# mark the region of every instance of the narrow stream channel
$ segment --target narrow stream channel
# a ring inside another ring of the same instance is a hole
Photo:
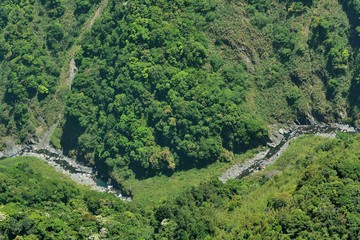
[[[290,142],[294,139],[300,136],[308,134],[313,134],[322,136],[327,137],[335,138],[337,132],[355,133],[359,131],[354,128],[347,125],[339,124],[333,124],[329,125],[323,124],[319,124],[317,125],[296,125],[291,127],[287,130],[281,130],[282,139],[277,143],[272,143],[270,148],[265,151],[259,153],[253,158],[245,162],[246,163],[236,164],[227,170],[224,174],[219,177],[219,180],[224,183],[230,179],[240,179],[247,176],[256,171],[260,170],[273,163],[274,163],[287,148]]]
[[[44,160],[58,171],[68,176],[77,183],[89,186],[94,190],[102,192],[108,192],[114,194],[121,199],[126,201],[130,201],[132,197],[123,196],[120,191],[112,186],[107,179],[104,179],[98,176],[96,170],[91,167],[82,165],[74,159],[67,157],[59,150],[53,148],[48,145],[39,147],[38,145],[34,144],[33,145],[15,146],[11,149],[0,153],[0,160],[11,157],[22,156],[33,156]],[[359,131],[347,125],[337,124],[328,125],[322,124],[316,125],[295,125],[286,130],[281,129],[279,131],[281,138],[275,143],[270,143],[271,147],[265,151],[259,153],[253,158],[245,162],[246,163],[237,164],[228,169],[224,174],[219,177],[219,180],[225,183],[228,179],[240,179],[275,162],[280,155],[285,151],[291,141],[297,137],[307,134],[311,134],[322,135],[326,137],[335,137],[337,132],[355,133]]]

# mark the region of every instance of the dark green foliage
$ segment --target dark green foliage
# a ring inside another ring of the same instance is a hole
[[[59,80],[60,71],[64,63],[64,53],[77,35],[80,27],[76,19],[69,19],[69,14],[64,14],[72,11],[73,6],[60,0],[40,0],[18,1],[9,0],[0,2],[0,82],[2,87],[0,93],[1,105],[8,110],[0,113],[10,121],[5,122],[0,122],[1,126],[8,129],[8,133],[1,132],[0,137],[10,133],[15,134],[18,139],[22,140],[31,136],[39,125],[52,124],[50,120],[55,114],[57,115],[55,107],[59,100],[52,98],[56,91]],[[44,106],[48,105],[51,100],[52,108],[44,110]]]
[[[351,111],[352,117],[356,125],[359,126],[359,120],[360,113],[359,109],[360,103],[360,96],[359,92],[360,84],[360,73],[359,75],[360,69],[359,53],[360,33],[360,1],[356,0],[352,0],[348,1],[341,1],[342,4],[349,17],[350,22],[352,27],[352,36],[351,34],[352,45],[358,50],[355,53],[354,73],[350,90],[350,96],[349,100],[351,107]]]
[[[45,7],[47,11],[48,16],[52,18],[57,18],[63,15],[65,11],[65,9],[61,2],[61,0],[41,0],[41,2]]]
[[[139,177],[143,177],[161,173],[170,174],[177,169],[204,166],[217,160],[227,151],[241,152],[251,147],[261,144],[267,135],[265,124],[247,108],[245,98],[247,91],[250,87],[249,78],[243,65],[230,65],[219,71],[222,66],[220,57],[212,58],[213,72],[204,68],[208,60],[207,47],[209,40],[204,33],[206,24],[203,16],[215,10],[215,1],[178,2],[174,4],[156,1],[145,3],[134,1],[130,4],[112,3],[110,12],[94,25],[91,33],[82,44],[82,53],[76,59],[80,71],[75,79],[66,109],[67,125],[80,127],[83,131],[79,138],[79,145],[75,147],[79,157],[109,170],[112,177],[119,181],[125,177],[123,173],[129,168]]]
[[[259,34],[267,36],[262,45],[254,44],[254,49],[259,49],[260,64],[255,64],[260,71],[255,72],[256,82],[269,100],[260,101],[261,109],[269,101],[272,109],[276,109],[278,115],[270,113],[270,117],[274,117],[281,121],[291,115],[296,115],[298,120],[302,122],[308,122],[303,119],[310,115],[320,121],[332,121],[346,118],[346,103],[352,76],[353,55],[356,54],[356,43],[353,24],[354,16],[350,15],[350,8],[343,10],[343,6],[351,2],[333,1],[328,2],[316,1],[287,1],[247,1],[246,12],[255,26],[260,30]],[[294,89],[293,85],[299,88],[297,100],[288,99],[288,93]],[[272,49],[268,49],[271,53],[269,58],[263,54],[261,46],[272,43]],[[272,66],[281,66],[281,74],[277,75]],[[314,91],[310,89],[317,88],[321,85],[324,90]],[[253,34],[253,39],[259,35]],[[288,110],[283,107],[288,104]],[[280,99],[286,98],[286,102]],[[277,109],[276,106],[284,106]]]
[[[153,0],[111,1],[91,28],[87,29],[91,17],[101,0],[3,0],[0,5],[0,137],[15,135],[22,141],[53,122],[63,105],[58,99],[66,99],[65,116],[61,146],[67,154],[74,155],[120,183],[135,177],[140,179],[162,174],[171,175],[174,171],[206,166],[217,161],[231,162],[233,155],[265,143],[267,139],[267,124],[277,122],[305,122],[314,118],[321,121],[353,121],[360,126],[360,63],[358,54],[360,26],[360,1],[269,0],[223,1],[212,0],[176,1]],[[304,139],[291,154],[280,159],[278,174],[271,172],[240,181],[231,181],[224,185],[215,180],[193,188],[154,207],[122,203],[115,198],[81,189],[55,175],[48,176],[40,163],[19,163],[12,166],[0,166],[0,220],[0,239],[13,239],[21,236],[27,239],[86,239],[98,237],[112,239],[294,239],[356,239],[359,235],[359,137],[339,134],[337,139],[311,144]],[[74,54],[78,71],[69,94],[59,90],[60,71],[68,66],[70,54]],[[61,106],[50,111],[55,103]],[[4,145],[0,140],[1,151]]]
[[[50,49],[58,49],[59,42],[63,39],[64,35],[64,31],[61,24],[57,22],[55,22],[47,27],[46,29],[47,35],[47,44]]]
[[[304,123],[313,118],[322,121],[343,120],[346,116],[346,100],[349,89],[356,44],[351,39],[356,27],[357,1],[342,2],[345,12],[337,1],[326,2],[316,1],[258,1],[248,0],[239,5],[231,1],[178,1],[171,3],[164,1],[134,1],[126,3],[111,1],[90,30],[86,27],[94,10],[100,4],[100,0],[78,0],[72,3],[59,0],[32,0],[28,1],[2,1],[0,15],[0,40],[1,82],[5,87],[1,96],[5,102],[1,108],[4,112],[1,128],[23,140],[33,134],[40,125],[51,125],[56,113],[49,111],[50,101],[56,101],[60,71],[68,66],[68,60],[64,61],[66,54],[74,53],[76,65],[79,70],[67,100],[66,113],[67,120],[61,142],[65,152],[73,154],[105,171],[118,181],[135,175],[140,178],[157,174],[171,174],[177,170],[203,166],[224,158],[227,152],[238,153],[264,143],[267,138],[266,123],[297,121]],[[352,113],[357,116],[356,95],[356,83],[351,94]],[[229,24],[234,16],[239,23]],[[79,50],[72,47],[74,42],[79,45]],[[76,39],[81,29],[82,39]],[[62,73],[62,85],[67,74]]]
[[[76,9],[75,12],[76,14],[80,14],[87,13],[94,4],[97,4],[101,1],[99,0],[77,0],[75,1],[76,5]]]

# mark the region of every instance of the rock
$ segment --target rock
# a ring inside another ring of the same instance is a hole
[[[272,142],[267,143],[267,146],[274,148],[278,146],[281,146],[279,150],[275,152],[272,152],[270,157],[266,158],[265,157],[270,150],[261,153],[256,156],[248,161],[242,164],[236,164],[228,169],[226,172],[219,177],[219,180],[224,183],[230,179],[236,179],[240,178],[260,169],[262,169],[269,165],[274,163],[290,145],[291,141],[304,134],[316,134],[316,135],[328,138],[336,138],[336,132],[341,131],[351,133],[356,132],[360,129],[356,129],[348,125],[340,124],[333,124],[329,125],[323,124],[318,124],[314,121],[311,123],[316,125],[300,125],[289,127],[292,131],[281,128],[278,131],[276,125],[270,127],[271,131],[271,138]],[[285,137],[284,134],[291,134]]]
[[[266,150],[257,154],[255,157],[246,162],[242,164],[236,164],[229,169],[222,175],[219,178],[220,181],[224,183],[228,180],[231,179],[235,179],[239,176],[248,171],[252,171],[253,166],[255,165],[265,157],[269,151],[270,150]]]
[[[285,130],[281,128],[278,130],[281,135],[284,135],[285,134]]]
[[[29,139],[28,139],[23,143],[28,146],[34,145],[39,143],[39,138],[37,137],[33,137]]]
[[[272,142],[268,142],[267,145],[268,147],[275,148],[277,145],[276,144]]]
[[[330,126],[338,129],[343,132],[346,132],[353,133],[357,132],[356,128],[353,127],[349,125],[336,123],[332,123],[334,124],[330,124],[332,125]]]

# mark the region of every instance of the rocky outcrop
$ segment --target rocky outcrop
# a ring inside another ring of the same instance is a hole
[[[3,151],[0,152],[0,159],[8,158],[9,157],[16,156],[17,153],[21,151],[22,147],[21,145],[17,145],[14,140],[11,140],[9,139],[4,142],[4,147]]]

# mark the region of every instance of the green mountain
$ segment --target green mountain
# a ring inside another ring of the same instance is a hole
[[[3,136],[14,135],[21,141],[42,133],[54,123],[60,123],[52,138],[53,144],[81,160],[98,167],[118,181],[135,177],[139,178],[172,173],[179,170],[205,166],[216,161],[231,161],[235,154],[265,143],[268,139],[268,125],[274,123],[306,123],[315,121],[330,122],[338,121],[358,123],[358,102],[357,58],[359,13],[357,2],[321,1],[178,1],[174,3],[162,1],[104,2],[74,1],[42,1],[6,1],[1,4],[1,52],[2,110],[1,125]],[[71,92],[65,85],[71,85]]]
[[[134,193],[134,202],[118,211],[128,216],[125,226],[133,218],[137,219],[130,230],[134,235],[137,227],[143,230],[129,238],[200,239],[208,238],[229,239],[333,238],[338,239],[356,239],[358,222],[355,195],[350,195],[358,190],[356,147],[358,136],[341,135],[335,140],[304,138],[284,156],[279,175],[268,177],[266,173],[222,185],[215,179],[234,162],[242,161],[270,141],[275,125],[325,123],[341,122],[360,127],[360,0],[240,0],[182,0],[170,1],[158,0],[130,1],[106,0],[1,0],[0,6],[0,152],[13,143],[46,142],[48,138],[54,147],[83,163],[93,167],[129,193]],[[0,226],[6,239],[29,235],[52,239],[65,239],[67,234],[79,240],[101,230],[100,224],[82,235],[72,235],[79,229],[61,217],[62,224],[68,225],[61,235],[41,235],[27,226],[13,231],[8,225]],[[32,206],[39,210],[43,203],[31,206],[21,200],[25,187],[19,190],[20,197],[16,201],[5,195],[0,204],[8,209],[4,216],[12,216],[12,208],[5,207],[13,201],[27,214],[12,218],[19,222],[31,212]],[[15,165],[6,167],[6,178],[13,178],[22,172]],[[118,230],[108,235],[110,239],[126,237],[126,230],[119,226]],[[63,203],[67,211],[78,211],[68,200]],[[93,212],[88,216],[94,225],[100,212]],[[110,217],[117,211],[115,207],[105,213]],[[294,167],[289,163],[291,158],[298,159]],[[261,198],[251,202],[259,193],[264,193]],[[88,202],[80,196],[76,201]],[[49,205],[59,199],[49,199]],[[10,191],[4,187],[2,194]],[[35,178],[42,178],[40,172]]]

